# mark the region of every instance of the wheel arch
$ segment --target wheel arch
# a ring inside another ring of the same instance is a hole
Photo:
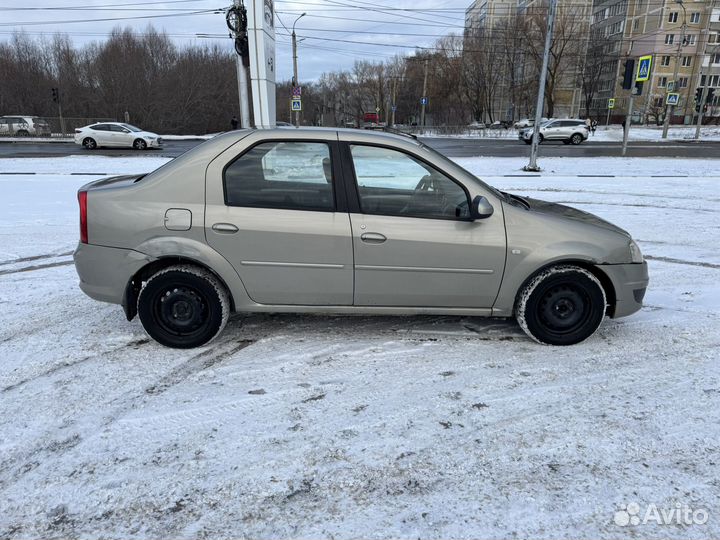
[[[564,259],[550,262],[538,268],[528,275],[517,290],[514,298],[512,315],[515,315],[516,306],[520,296],[525,287],[539,274],[552,267],[569,265],[579,267],[589,272],[598,279],[604,290],[607,302],[606,311],[606,315],[611,316],[614,311],[616,305],[617,295],[615,288],[610,278],[606,273],[602,271],[601,267],[586,260],[578,259]]]
[[[230,309],[231,313],[235,311],[235,302],[231,288],[225,280],[214,270],[206,264],[191,258],[183,256],[163,256],[147,264],[140,269],[131,277],[126,285],[125,290],[123,295],[122,306],[128,321],[132,320],[137,314],[137,302],[142,283],[158,272],[167,268],[180,264],[186,264],[198,267],[207,271],[217,278],[227,292],[230,300]]]

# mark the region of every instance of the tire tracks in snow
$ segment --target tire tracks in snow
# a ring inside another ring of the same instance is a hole
[[[241,350],[253,344],[253,340],[244,340],[236,341],[231,338],[218,343],[205,350],[191,356],[149,385],[143,386],[138,385],[128,390],[114,401],[115,406],[106,414],[99,414],[84,423],[82,413],[73,418],[80,421],[73,432],[53,433],[46,433],[32,449],[22,448],[14,455],[5,454],[0,462],[0,487],[16,482],[26,473],[43,463],[42,453],[51,454],[72,449],[102,434],[112,425],[120,420],[126,413],[137,408],[156,396],[181,383],[196,374],[215,366]],[[133,344],[144,344],[150,341],[141,340],[128,343],[110,350],[47,370],[37,376],[3,389],[3,393],[29,383],[36,379],[50,376],[69,367],[74,367],[99,357],[105,358],[120,351]],[[114,402],[99,404],[109,409]],[[72,439],[72,445],[65,443]]]
[[[28,272],[49,268],[72,265],[75,262],[71,259],[69,260],[59,260],[59,261],[43,263],[0,270],[0,276],[4,275]],[[18,258],[12,260],[0,261],[0,267],[12,266],[39,261],[43,261],[51,259],[62,259],[72,255],[73,251],[54,254],[45,254]]]

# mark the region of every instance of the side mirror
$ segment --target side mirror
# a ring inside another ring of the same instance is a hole
[[[473,220],[489,218],[493,214],[494,210],[493,206],[489,202],[486,197],[477,195],[473,200],[471,207],[471,217]]]

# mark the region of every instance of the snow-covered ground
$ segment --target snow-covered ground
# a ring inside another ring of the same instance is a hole
[[[541,159],[542,176],[511,177],[525,162],[514,158],[464,158],[457,161],[499,188],[574,205],[613,221],[635,235],[649,260],[651,280],[644,310],[632,317],[605,322],[594,338],[572,348],[537,346],[512,322],[465,317],[331,317],[288,315],[243,315],[233,318],[221,338],[204,348],[185,352],[163,348],[148,339],[137,320],[127,323],[119,307],[94,302],[80,293],[70,255],[77,238],[76,188],[102,174],[145,172],[166,161],[161,158],[80,157],[0,160],[0,182],[0,538],[518,538],[710,538],[720,536],[720,255],[716,249],[720,232],[719,160]],[[641,519],[651,504],[667,514],[679,505],[707,512],[707,523],[617,525],[616,512],[637,502]],[[576,173],[620,176],[577,177]]]

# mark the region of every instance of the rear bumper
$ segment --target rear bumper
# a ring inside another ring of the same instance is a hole
[[[615,305],[611,307],[609,315],[613,318],[625,317],[639,311],[642,307],[642,303],[649,281],[647,263],[637,264],[600,265],[598,268],[604,272],[612,282],[615,292],[616,298]]]
[[[141,253],[128,249],[114,248],[80,243],[74,253],[74,259],[76,270],[80,279],[79,285],[82,291],[90,297],[97,300],[121,305],[127,284],[132,277],[144,266],[155,259]]]

